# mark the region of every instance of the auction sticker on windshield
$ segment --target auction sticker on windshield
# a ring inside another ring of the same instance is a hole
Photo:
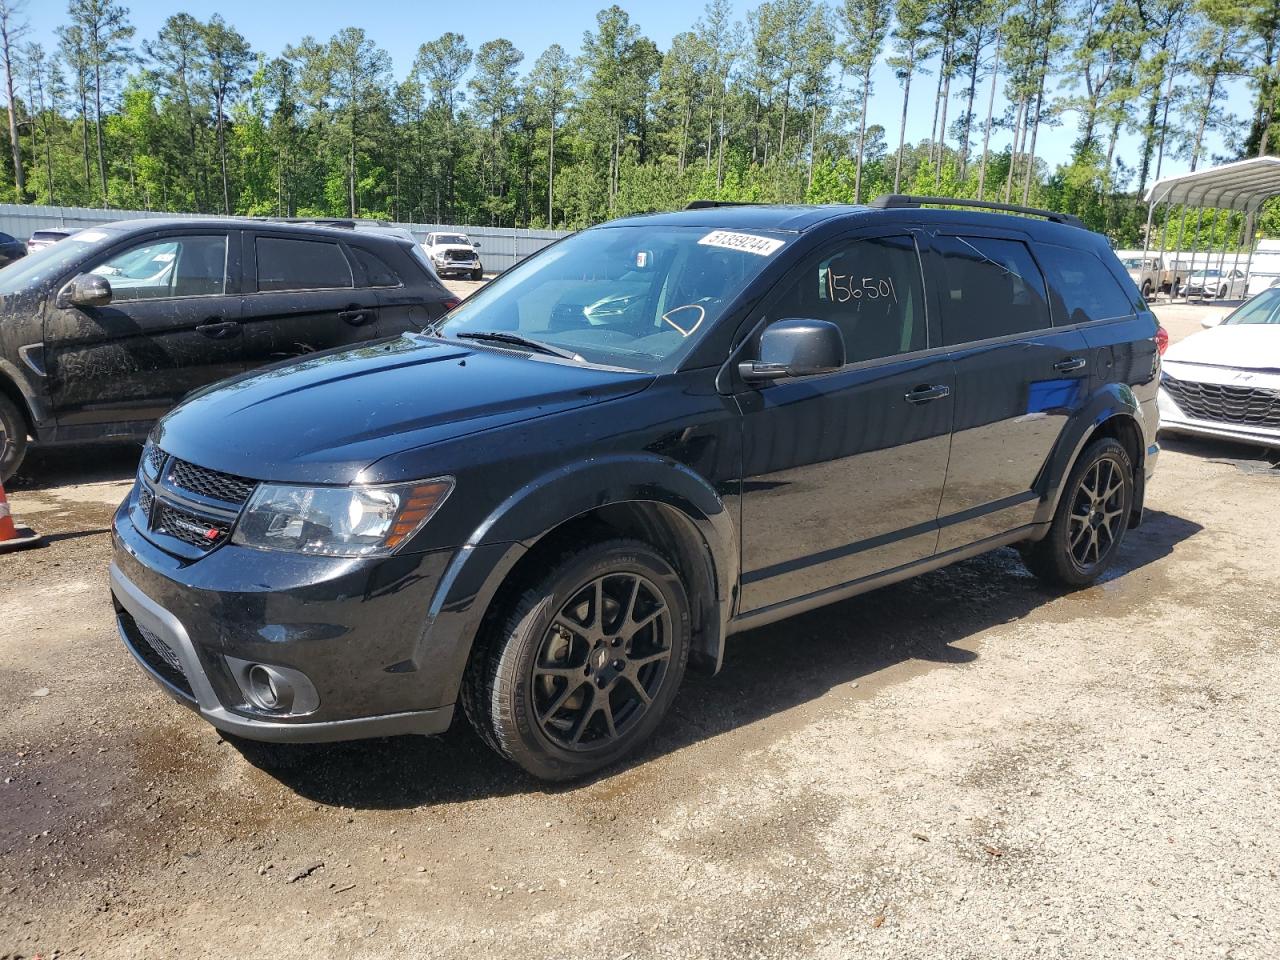
[[[762,256],[770,256],[785,244],[783,240],[730,231],[716,230],[701,238],[699,244],[747,252]]]

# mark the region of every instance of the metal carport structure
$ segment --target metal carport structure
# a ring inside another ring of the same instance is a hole
[[[1257,216],[1264,202],[1270,197],[1280,195],[1280,157],[1264,156],[1226,164],[1157,181],[1147,192],[1148,213],[1144,241],[1144,260],[1150,252],[1155,211],[1160,204],[1166,204],[1166,214],[1160,240],[1160,259],[1163,264],[1169,237],[1170,213],[1174,205],[1183,206],[1175,249],[1181,251],[1187,216],[1187,208],[1196,208],[1195,242],[1187,275],[1195,272],[1201,226],[1206,210],[1212,210],[1214,219],[1202,269],[1208,269],[1213,256],[1212,239],[1222,212],[1243,214],[1243,243],[1237,246],[1231,270],[1238,269],[1241,245],[1248,249],[1248,255],[1244,271],[1244,294],[1247,298],[1255,239]],[[1222,269],[1226,259],[1228,243],[1225,237],[1218,257],[1218,269]],[[1170,299],[1176,298],[1178,292],[1175,284],[1169,291]]]

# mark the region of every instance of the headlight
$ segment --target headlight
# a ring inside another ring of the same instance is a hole
[[[435,513],[453,489],[453,478],[439,478],[407,484],[382,486],[314,487],[263,483],[253,495],[233,534],[232,542],[249,547],[317,555],[354,557],[390,555],[415,535]]]

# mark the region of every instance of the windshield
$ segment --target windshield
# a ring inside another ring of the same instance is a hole
[[[1197,270],[1194,275],[1198,277],[1208,277],[1215,278],[1221,276],[1221,271],[1217,269],[1203,269],[1201,270]]]
[[[1255,296],[1222,320],[1222,325],[1265,324],[1280,325],[1280,288],[1268,288]]]
[[[1144,261],[1136,257],[1128,257],[1121,260],[1124,267],[1128,269],[1136,269],[1141,268],[1144,264],[1149,266],[1154,262],[1149,260]]]
[[[0,296],[20,292],[47,282],[62,273],[88,253],[103,248],[119,236],[118,231],[96,228],[81,231],[57,243],[37,249],[23,258],[0,270]]]
[[[436,236],[434,244],[449,244],[454,245],[458,244],[465,245],[470,245],[470,241],[465,236],[459,235],[446,235],[442,234]]]
[[[750,234],[691,227],[600,227],[571,236],[502,275],[448,315],[439,333],[447,337],[481,330],[513,333],[574,352],[588,361],[654,372],[672,366],[713,325],[738,294],[788,241],[786,237],[757,232]]]

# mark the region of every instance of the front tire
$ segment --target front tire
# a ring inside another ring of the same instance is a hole
[[[1022,548],[1024,561],[1033,574],[1051,584],[1076,588],[1086,586],[1097,580],[1113,562],[1127,529],[1134,496],[1133,466],[1128,453],[1122,444],[1111,437],[1097,439],[1085,449],[1069,475],[1048,534],[1041,540]]]
[[[1141,294],[1144,301],[1150,301],[1153,297],[1153,289],[1151,283],[1147,280],[1142,287]]]
[[[477,282],[483,280],[483,269],[478,267],[471,271],[470,278],[473,281]]]
[[[7,482],[17,471],[25,457],[28,441],[28,433],[26,421],[21,412],[10,398],[0,392],[0,483]]]
[[[1223,300],[1227,299],[1227,288],[1225,284],[1219,288],[1217,299],[1219,300]]]
[[[498,753],[541,780],[565,780],[585,776],[613,763],[644,741],[662,721],[682,680],[688,656],[690,625],[688,594],[671,562],[641,541],[616,539],[562,555],[539,581],[521,594],[491,630],[485,646],[474,654],[463,685],[463,708],[482,739]]]

